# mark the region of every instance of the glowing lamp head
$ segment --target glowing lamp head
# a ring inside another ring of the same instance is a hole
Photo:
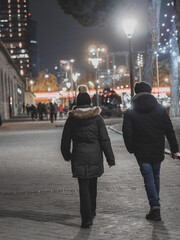
[[[136,20],[132,18],[127,18],[129,19],[125,19],[122,23],[122,24],[124,31],[128,38],[132,38],[132,36],[134,32],[135,27],[137,23],[137,22]]]
[[[100,58],[89,58],[88,60],[91,62],[95,69],[97,69],[97,68],[99,64],[100,61],[101,63],[102,59]]]

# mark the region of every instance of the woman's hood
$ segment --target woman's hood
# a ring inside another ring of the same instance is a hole
[[[77,107],[74,109],[69,111],[68,114],[69,117],[80,119],[86,119],[94,117],[100,114],[101,112],[101,108],[96,106],[97,107],[85,107],[81,106],[83,107]]]

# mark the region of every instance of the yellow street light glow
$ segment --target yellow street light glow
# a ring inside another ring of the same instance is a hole
[[[132,18],[127,18],[129,19],[125,19],[122,23],[122,24],[124,31],[126,34],[128,38],[132,38],[133,32],[134,34],[134,29],[137,23],[137,22],[136,20]]]

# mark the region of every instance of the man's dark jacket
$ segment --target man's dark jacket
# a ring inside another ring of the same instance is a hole
[[[61,143],[61,151],[63,156],[66,161],[71,160],[73,177],[78,178],[92,178],[99,177],[103,174],[104,170],[103,161],[103,151],[105,155],[109,165],[115,165],[115,161],[110,141],[104,121],[100,115],[101,109],[98,107],[90,107],[89,105],[85,105],[70,111],[69,116],[65,124],[62,136]],[[73,144],[71,154],[71,139]]]
[[[149,93],[143,92],[144,93],[139,93],[133,97],[131,107],[125,112],[123,124],[123,135],[125,144],[127,149],[130,153],[134,153],[138,161],[146,162],[151,163],[156,163],[160,162],[164,160],[165,136],[167,137],[172,153],[178,152],[178,146],[177,142],[171,121],[168,115],[166,110],[163,106],[158,103],[154,96]]]

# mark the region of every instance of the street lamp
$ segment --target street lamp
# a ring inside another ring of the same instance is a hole
[[[98,80],[98,66],[100,61],[101,63],[102,59],[98,57],[96,58],[90,58],[88,59],[92,64],[94,68],[96,71],[96,94],[97,106],[99,106],[99,101],[98,86],[97,82]]]
[[[153,53],[156,55],[156,74],[157,80],[158,94],[158,99],[159,97],[159,79],[160,81],[159,76],[159,59],[158,61],[159,54],[156,52]]]
[[[136,25],[136,20],[132,18],[127,18],[129,19],[125,19],[122,23],[123,28],[125,33],[127,36],[129,43],[129,57],[130,73],[130,77],[131,93],[131,99],[134,95],[134,88],[133,90],[134,86],[133,87],[134,83],[134,79],[133,68],[132,49],[132,36],[134,32],[134,29]]]
[[[71,84],[72,83],[68,82],[67,81],[66,86],[69,92],[71,85]],[[68,92],[67,95],[67,102],[70,107],[70,93],[69,96],[69,103],[68,100]]]
[[[114,65],[113,68],[114,69],[113,76],[113,88],[115,91],[115,77],[116,69],[116,65]]]
[[[77,84],[77,80],[80,75],[80,73],[73,73],[72,76],[73,82],[74,80],[75,90],[75,99],[76,97],[77,93],[76,95]]]
[[[33,86],[34,82],[35,81],[31,80],[29,82],[31,86],[31,92],[33,92]]]
[[[137,64],[139,68],[139,82],[143,81],[142,80],[141,73],[141,69],[143,66],[143,55],[139,54],[137,56]]]

